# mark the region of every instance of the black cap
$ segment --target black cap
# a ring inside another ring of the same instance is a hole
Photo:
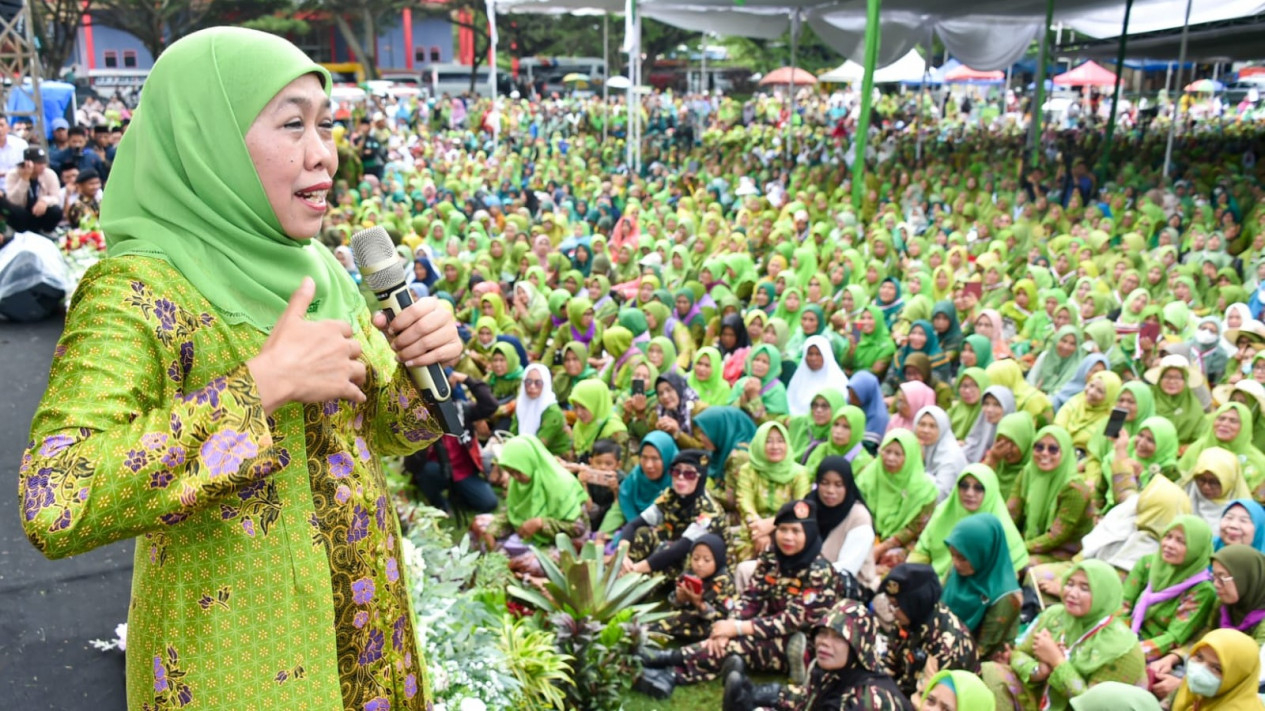
[[[99,173],[94,169],[90,168],[80,172],[75,180],[78,185],[94,179],[99,179],[100,177]]]
[[[932,565],[903,563],[892,569],[880,586],[880,590],[892,598],[914,625],[922,624],[932,613],[941,596],[942,590],[939,578]]]
[[[24,161],[47,164],[48,160],[47,152],[42,147],[36,146],[31,146],[25,149],[23,156]]]
[[[708,453],[700,449],[686,449],[679,451],[672,461],[670,466],[675,466],[679,464],[685,464],[690,465],[701,472],[705,473],[708,467],[709,462]]]

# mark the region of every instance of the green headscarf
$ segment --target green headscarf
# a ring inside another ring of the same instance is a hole
[[[1156,415],[1167,417],[1177,429],[1179,442],[1189,444],[1198,438],[1205,428],[1206,420],[1203,406],[1191,387],[1185,384],[1177,395],[1171,396],[1165,393],[1157,382],[1162,379],[1164,371],[1173,367],[1161,369],[1152,388]],[[1175,368],[1186,375],[1188,369]]]
[[[925,472],[920,444],[913,432],[905,429],[896,429],[886,434],[880,446],[880,451],[890,443],[897,442],[905,452],[905,462],[897,473],[889,473],[884,467],[881,456],[877,456],[857,477],[856,483],[873,515],[876,531],[880,539],[887,539],[905,527],[929,504],[935,502],[938,493],[935,483]]]
[[[979,514],[988,513],[998,517],[1004,530],[1004,537],[1015,572],[1028,566],[1028,554],[1023,538],[1012,522],[996,476],[991,467],[983,464],[973,464],[964,468],[957,477],[955,486],[947,498],[938,505],[935,512],[920,536],[915,549],[930,559],[930,563],[943,580],[953,566],[947,544],[951,534],[959,522]],[[969,511],[962,505],[958,487],[968,475],[974,478],[984,487],[983,501],[975,512]],[[959,547],[959,551],[966,555],[966,550]]]
[[[1091,594],[1090,608],[1084,616],[1076,617],[1068,613],[1065,607],[1059,604],[1047,608],[1032,629],[1050,629],[1056,642],[1070,647],[1079,640],[1069,654],[1069,660],[1082,677],[1092,676],[1097,670],[1136,650],[1139,662],[1143,661],[1137,636],[1117,617],[1097,633],[1082,640],[1083,636],[1119,609],[1123,601],[1123,591],[1120,578],[1114,567],[1103,561],[1092,559],[1074,564],[1063,579],[1067,581],[1074,573],[1081,572],[1086,576]],[[1052,708],[1056,699],[1056,693],[1051,691]]]
[[[1219,447],[1233,453],[1238,460],[1244,479],[1254,485],[1265,475],[1265,456],[1253,444],[1252,416],[1248,406],[1237,402],[1229,402],[1217,409],[1211,419],[1214,424],[1217,417],[1232,409],[1238,414],[1241,424],[1238,434],[1230,442],[1224,442],[1216,437],[1215,426],[1208,427],[1202,437],[1191,444],[1182,455],[1178,463],[1179,470],[1186,473],[1193,469],[1200,453],[1208,448]]]
[[[961,398],[957,398],[947,412],[951,423],[954,436],[960,440],[965,440],[981,412],[983,394],[991,384],[986,372],[980,367],[971,367],[963,370],[957,377],[956,384],[960,393],[961,385],[963,380],[969,378],[976,384],[980,394],[979,400],[973,405],[966,404]]]
[[[751,348],[747,355],[744,376],[753,378],[753,367],[755,358],[763,353],[769,361],[769,368],[765,376],[761,379],[761,397],[768,412],[775,415],[786,415],[789,411],[785,385],[779,379],[782,367],[781,355],[777,347],[771,344],[764,343]],[[731,404],[737,401],[743,394],[741,378],[731,391]]]
[[[872,457],[861,445],[865,436],[866,417],[864,411],[853,405],[847,404],[833,412],[831,426],[841,419],[846,420],[850,432],[849,441],[842,446],[835,445],[831,433],[827,435],[826,441],[813,450],[805,465],[808,470],[815,473],[822,460],[828,456],[841,456],[846,458],[856,450],[850,461],[854,472],[859,472],[872,461]]]
[[[977,709],[991,709],[995,705],[993,693],[982,679],[969,672],[956,670],[944,670],[935,675],[927,686],[923,697],[924,705],[926,698],[935,687],[942,684],[948,686],[954,691],[957,707],[963,711]]]
[[[1010,520],[1003,503],[1001,514],[981,509],[979,515],[969,515],[957,522],[943,540],[946,550],[951,547],[968,560],[975,573],[963,577],[950,563],[947,581],[941,599],[971,631],[976,629],[990,606],[1004,596],[1019,589],[1015,564],[1014,555],[1015,545],[1025,551],[1024,562],[1026,567],[1027,555],[1021,538],[1016,542],[1011,540],[1011,532],[1004,527]]]
[[[517,528],[530,519],[540,518],[572,522],[581,515],[587,495],[584,487],[575,476],[564,470],[540,440],[532,435],[519,435],[506,442],[497,459],[499,465],[527,475],[531,480],[524,485],[511,476],[506,495],[506,511],[510,524]],[[539,532],[530,542],[540,545],[548,545],[554,542]]]
[[[494,387],[501,383],[518,381],[522,379],[524,370],[517,350],[509,342],[497,342],[492,349],[492,355],[501,354],[507,362],[507,370],[505,376],[499,376],[490,370],[487,379],[488,385]]]
[[[1047,435],[1052,436],[1058,443],[1060,460],[1054,471],[1044,472],[1038,469],[1035,461],[1030,461],[1020,477],[1020,494],[1025,503],[1024,532],[1025,540],[1032,540],[1046,533],[1054,521],[1054,514],[1057,507],[1057,498],[1061,491],[1080,477],[1077,468],[1077,459],[1071,437],[1065,429],[1055,424],[1041,429],[1032,440],[1034,444]]]
[[[976,357],[977,363],[975,367],[986,369],[992,362],[992,343],[990,339],[982,335],[976,334],[972,334],[965,337],[964,342],[970,345]]]
[[[710,406],[725,405],[729,402],[731,387],[723,376],[723,361],[718,350],[709,346],[700,349],[696,354],[694,360],[694,365],[688,377],[688,384],[698,395],[701,401]],[[708,358],[712,368],[710,378],[706,381],[699,381],[695,373],[697,364],[704,355]]]
[[[896,351],[896,345],[890,335],[882,310],[876,306],[866,306],[865,311],[869,313],[874,320],[874,331],[869,334],[862,333],[852,355],[852,364],[855,370],[868,370],[876,363],[883,360],[890,360]]]
[[[1041,365],[1036,378],[1032,383],[1034,387],[1052,394],[1057,393],[1075,374],[1082,355],[1081,346],[1083,335],[1078,327],[1067,325],[1058,329],[1041,359]],[[1057,349],[1059,341],[1069,335],[1074,337],[1076,345],[1070,356],[1063,357],[1058,354]]]
[[[833,421],[833,416],[822,426],[815,425],[812,412],[791,418],[789,425],[791,450],[797,460],[803,459],[809,452],[810,446],[815,442],[820,445],[830,441],[831,428]],[[832,414],[837,411],[847,403],[845,396],[837,387],[829,386],[821,389],[815,393],[812,399],[823,398],[829,403],[829,410]]]
[[[160,258],[181,273],[229,324],[245,323],[265,333],[270,332],[304,277],[312,277],[317,288],[307,314],[315,319],[342,319],[358,330],[358,316],[367,306],[346,271],[318,240],[294,238],[285,233],[266,195],[243,138],[263,108],[293,79],[315,73],[329,93],[331,75],[288,41],[271,34],[241,28],[219,27],[191,34],[169,47],[150,72],[144,99],[120,145],[111,173],[117,187],[109,192],[102,203],[101,222],[111,257],[134,255]]]
[[[586,452],[590,450],[610,419],[613,407],[610,389],[598,379],[586,379],[576,384],[571,393],[569,402],[573,405],[581,405],[593,415],[592,421],[587,424],[577,418],[573,428],[573,441],[576,452]]]
[[[790,438],[786,427],[779,422],[771,421],[765,423],[758,428],[749,445],[749,461],[754,471],[762,477],[777,484],[785,484],[802,475],[805,471],[804,467],[796,462],[790,446]],[[773,462],[766,457],[765,448],[769,433],[776,429],[787,443],[787,455],[779,462]]]
[[[1149,571],[1148,583],[1152,592],[1159,592],[1184,581],[1209,567],[1213,545],[1213,538],[1210,526],[1202,517],[1190,514],[1177,516],[1164,530],[1164,536],[1177,527],[1182,529],[1186,542],[1186,554],[1181,564],[1173,565],[1166,563],[1158,552],[1154,554]]]

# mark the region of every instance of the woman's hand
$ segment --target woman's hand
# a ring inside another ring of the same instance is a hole
[[[399,360],[409,367],[423,367],[431,365],[450,365],[456,362],[462,354],[463,348],[457,329],[454,316],[448,309],[441,307],[439,299],[428,297],[419,300],[405,309],[388,323],[385,314],[381,312],[374,314],[372,323],[386,334]]]
[[[761,385],[759,379],[752,377],[748,377],[744,382],[742,399],[744,403],[759,397]]]
[[[312,403],[334,400],[346,400],[359,405],[368,399],[361,389],[366,379],[366,366],[359,359],[362,353],[361,346],[354,338],[350,324],[336,320],[308,321],[305,316],[315,293],[315,282],[306,276],[292,297],[257,356],[245,363],[256,383],[265,413],[271,415],[279,408],[291,402]]]
[[[1151,686],[1150,690],[1158,699],[1163,700],[1167,698],[1180,687],[1183,678],[1166,674],[1162,676],[1158,675],[1155,681]]]
[[[678,600],[691,605],[698,609],[702,604],[702,594],[693,592],[683,581],[678,580],[676,587],[676,594]]]
[[[1180,658],[1172,654],[1168,654],[1150,663],[1147,668],[1157,677],[1169,675]]]
[[[1033,639],[1034,657],[1043,664],[1052,669],[1066,661],[1065,653],[1047,629],[1042,629],[1036,633]]]
[[[658,429],[674,437],[678,433],[680,429],[679,425],[675,419],[666,415],[659,418],[657,422],[657,429]]]
[[[518,528],[517,532],[520,538],[526,541],[536,535],[543,527],[543,519],[536,517],[526,521]]]
[[[771,536],[776,527],[772,517],[761,519],[755,517],[748,519],[747,526],[753,538],[767,538]]]
[[[1037,586],[1039,590],[1047,595],[1057,598],[1061,598],[1061,592],[1060,585],[1057,579],[1051,578],[1038,579]]]

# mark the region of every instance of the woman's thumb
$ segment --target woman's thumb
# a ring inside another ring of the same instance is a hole
[[[315,294],[315,283],[311,277],[304,277],[300,285],[292,294],[285,310],[277,323],[292,320],[303,320],[306,314]]]

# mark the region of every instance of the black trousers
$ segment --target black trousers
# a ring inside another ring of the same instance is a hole
[[[14,232],[30,231],[44,233],[50,233],[54,231],[63,218],[63,211],[60,205],[49,206],[42,216],[36,216],[28,209],[7,199],[0,198],[0,213]]]

